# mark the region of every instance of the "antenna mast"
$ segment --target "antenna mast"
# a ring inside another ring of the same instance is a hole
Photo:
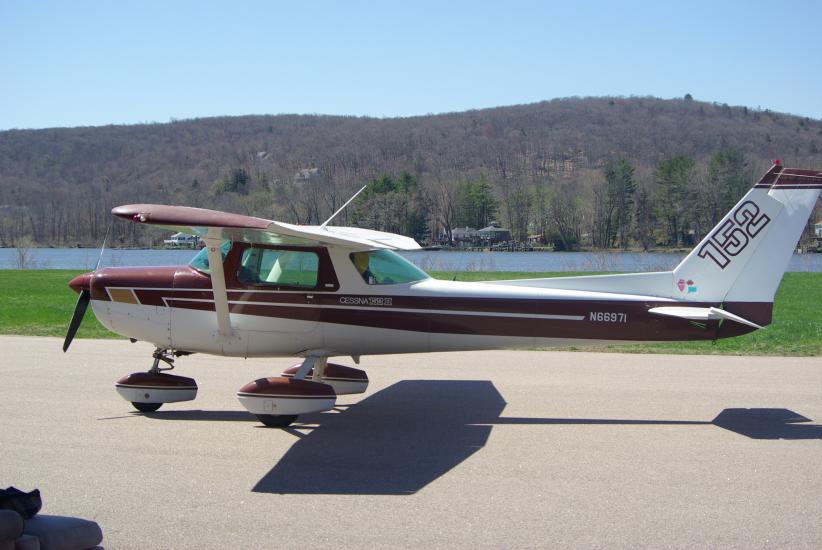
[[[328,223],[333,219],[354,200],[367,186],[367,184],[360,189],[344,204],[328,218],[325,222],[321,224],[320,228],[325,228]]]

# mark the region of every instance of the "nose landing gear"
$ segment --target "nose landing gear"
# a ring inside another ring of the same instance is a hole
[[[172,351],[158,347],[153,354],[154,362],[152,368],[147,372],[133,373],[120,379],[116,384],[116,388],[121,397],[130,402],[140,412],[152,412],[158,410],[164,403],[188,401],[195,399],[198,389],[195,379],[163,373],[174,368],[174,359],[189,352]],[[161,361],[169,365],[168,367],[160,367]]]

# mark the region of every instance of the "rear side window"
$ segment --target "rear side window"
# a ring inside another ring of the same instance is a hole
[[[261,248],[248,248],[243,253],[237,276],[240,281],[247,284],[315,288],[318,282],[319,259],[317,253],[305,251],[284,250]]]

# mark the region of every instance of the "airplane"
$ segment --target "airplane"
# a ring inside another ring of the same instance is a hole
[[[394,251],[420,249],[410,237],[361,228],[329,226],[328,221],[318,226],[297,225],[230,213],[180,206],[137,204],[114,207],[112,215],[129,221],[198,236],[206,245],[187,265],[168,267],[108,267],[77,276],[68,284],[79,296],[62,350],[67,351],[89,303],[101,324],[118,335],[154,344],[153,363],[148,372],[135,372],[117,381],[116,390],[139,411],[156,411],[164,403],[187,401],[197,396],[195,379],[168,374],[176,359],[196,352],[235,357],[299,357],[303,361],[277,376],[253,380],[238,390],[238,401],[267,427],[288,427],[299,415],[333,409],[338,395],[364,393],[369,382],[365,371],[327,361],[334,356],[350,356],[357,365],[362,355],[524,348],[633,342],[713,340],[746,334],[771,324],[773,297],[822,188],[822,172],[785,168],[777,161],[673,271],[482,282],[437,281]]]

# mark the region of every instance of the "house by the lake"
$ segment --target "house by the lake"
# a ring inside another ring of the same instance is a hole
[[[477,231],[478,235],[482,241],[491,243],[500,242],[505,242],[511,240],[511,234],[509,230],[493,224]]]
[[[169,239],[165,239],[163,242],[166,246],[177,247],[186,247],[195,248],[201,245],[201,240],[198,236],[181,233],[174,233]]]

